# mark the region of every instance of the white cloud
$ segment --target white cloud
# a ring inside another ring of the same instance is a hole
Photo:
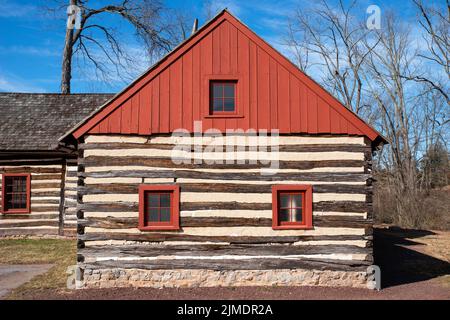
[[[16,3],[10,1],[0,0],[0,17],[7,18],[11,17],[15,18],[20,17],[31,17],[38,12],[38,7],[37,7],[33,5]]]

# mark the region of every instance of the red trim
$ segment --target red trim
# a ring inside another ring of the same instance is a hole
[[[165,230],[180,230],[179,215],[179,202],[180,198],[179,193],[179,185],[139,185],[139,223],[138,228],[142,231]],[[171,217],[170,222],[162,222],[147,224],[145,222],[145,194],[148,192],[152,192],[156,193],[161,192],[171,192],[171,211],[170,215]]]
[[[232,15],[228,11],[224,10],[206,25],[202,28],[192,37],[187,40],[131,84],[122,92],[117,95],[103,106],[103,107],[78,127],[72,131],[73,136],[77,139],[96,127],[98,123],[110,114],[117,108],[181,56],[194,46],[219,25],[226,20],[254,42],[264,51],[290,72],[295,77],[329,104],[332,109],[346,119],[353,126],[372,141],[379,140],[387,142],[376,130],[371,127],[355,114],[349,110],[334,97],[322,87],[302,72],[291,62]],[[204,113],[204,117],[208,117],[209,107],[208,103],[207,111]],[[202,94],[208,102],[210,96]],[[242,117],[240,115],[231,117]],[[241,105],[240,100],[237,105]]]
[[[21,174],[8,174],[4,173],[2,176],[2,188],[1,213],[4,214],[29,214],[31,211],[31,174],[27,173]],[[27,199],[26,200],[26,208],[24,209],[13,209],[5,210],[5,196],[6,188],[5,181],[7,177],[26,177],[26,195]]]
[[[312,218],[312,185],[273,185],[272,188],[272,228],[275,230],[300,229],[313,229]],[[286,193],[290,194],[297,193],[302,193],[302,222],[279,222],[279,201],[278,201],[280,193]]]

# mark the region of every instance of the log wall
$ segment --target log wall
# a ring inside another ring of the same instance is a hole
[[[1,181],[3,173],[31,173],[31,209],[30,213],[24,214],[0,214],[0,237],[5,236],[56,236],[58,235],[75,236],[76,232],[76,159],[69,160],[63,159],[48,159],[46,160],[35,160],[31,161],[21,160],[14,161],[8,160],[7,164],[0,162],[0,210],[1,208]]]
[[[85,141],[79,145],[78,230],[78,259],[80,268],[89,274],[88,281],[94,281],[92,275],[95,270],[185,270],[250,270],[284,270],[295,269],[363,272],[372,261],[371,173],[371,148],[363,137],[326,137],[290,136],[280,137],[280,168],[275,174],[261,174],[261,164],[174,164],[170,157],[175,141],[170,137],[144,137],[92,135],[85,137]],[[178,184],[180,188],[180,231],[161,231],[143,232],[138,229],[138,186],[142,184]],[[271,186],[275,184],[311,184],[313,188],[313,230],[272,230]],[[192,138],[187,136],[181,144],[198,143]],[[206,149],[202,142],[194,147]],[[257,152],[257,156],[268,156]]]

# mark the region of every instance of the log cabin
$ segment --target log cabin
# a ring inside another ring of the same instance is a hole
[[[78,94],[68,95],[54,94],[0,93],[0,237],[49,236],[76,236],[76,221],[77,154],[74,146],[59,147],[58,138],[112,97],[112,94]]]
[[[125,287],[136,286],[160,287],[309,285],[366,287],[367,267],[373,263],[372,238],[372,191],[371,156],[386,140],[376,131],[225,9],[114,97],[60,138],[60,143],[77,145],[78,149],[78,258],[77,287],[83,288]]]

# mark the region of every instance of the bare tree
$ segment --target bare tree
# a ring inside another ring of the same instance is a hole
[[[135,29],[137,37],[144,41],[150,58],[159,56],[171,50],[179,41],[180,37],[175,37],[176,29],[180,27],[180,15],[175,20],[163,19],[168,16],[162,2],[158,0],[124,0],[109,4],[98,7],[91,7],[89,0],[70,0],[69,4],[79,7],[81,17],[79,29],[67,28],[63,53],[61,84],[61,93],[70,93],[70,87],[72,75],[72,63],[75,56],[81,58],[83,62],[90,63],[94,66],[96,75],[106,80],[111,77],[111,65],[119,78],[123,76],[120,69],[124,70],[133,65],[134,61],[125,48],[118,31],[104,22],[105,15],[116,16],[120,17],[132,25]]]
[[[423,72],[416,74],[405,74],[406,78],[415,81],[425,83],[438,92],[445,98],[446,102],[450,105],[449,89],[448,85],[450,78],[450,2],[446,0],[446,4],[440,7],[436,4],[427,6],[420,0],[412,0],[418,10],[419,23],[423,31],[423,35],[427,48],[422,52],[417,55],[430,64],[440,73],[442,73],[442,78],[438,76],[432,76],[437,73]]]
[[[343,0],[339,1],[337,7],[333,7],[325,0],[321,0],[317,6],[309,10],[298,9],[290,22],[287,45],[293,49],[298,64],[303,71],[317,64],[324,72],[321,83],[340,98],[346,107],[359,114],[363,107],[363,85],[362,69],[367,56],[376,46],[378,42],[376,38],[372,40],[372,45],[368,47],[364,45],[364,40],[370,39],[371,31],[364,27],[362,21],[357,20],[353,12],[357,9],[355,0],[346,5]]]

